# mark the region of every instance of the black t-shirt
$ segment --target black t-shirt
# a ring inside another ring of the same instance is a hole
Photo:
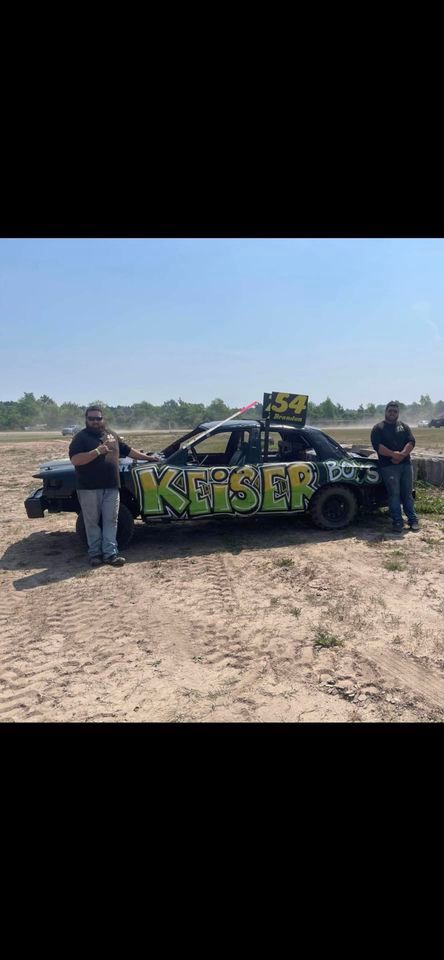
[[[115,452],[103,455],[97,456],[90,463],[75,467],[76,475],[77,489],[107,489],[120,487],[120,477],[117,457]],[[77,433],[71,442],[69,448],[69,457],[79,453],[88,452],[96,448],[107,440],[108,433],[105,429],[100,435],[86,428]],[[119,439],[119,457],[128,457],[131,447]]]
[[[414,447],[416,442],[409,426],[399,420],[393,424],[389,423],[384,420],[374,426],[371,432],[371,443],[377,453],[379,445],[382,444],[392,451],[401,451],[409,441]],[[392,465],[391,458],[378,454],[379,461],[381,466]],[[410,456],[406,456],[402,462],[410,462]]]

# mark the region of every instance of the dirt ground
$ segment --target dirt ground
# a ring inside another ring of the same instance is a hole
[[[444,519],[422,517],[420,532],[394,536],[386,517],[365,518],[346,530],[334,533],[318,531],[307,519],[216,520],[148,527],[139,522],[123,569],[90,569],[74,530],[75,515],[45,515],[44,519],[28,521],[22,501],[39,483],[31,477],[42,460],[66,455],[66,440],[2,443],[3,469],[0,481],[0,720],[17,721],[315,722],[442,721],[444,714]]]

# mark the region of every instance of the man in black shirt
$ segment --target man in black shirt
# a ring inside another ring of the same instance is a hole
[[[125,564],[125,558],[117,554],[117,527],[120,497],[119,490],[120,484],[119,457],[130,456],[137,460],[158,461],[158,456],[148,455],[133,449],[106,428],[101,409],[95,405],[86,410],[86,427],[75,435],[69,447],[69,456],[76,470],[77,494],[82,511],[88,544],[88,552],[91,566],[96,567],[103,562],[117,567]]]
[[[410,454],[416,443],[415,439],[409,426],[399,420],[399,406],[396,402],[392,401],[387,404],[385,411],[385,419],[373,427],[371,434],[371,440],[373,447],[378,454],[381,475],[387,490],[389,510],[393,525],[393,530],[398,532],[403,530],[403,522],[401,510],[401,502],[411,530],[419,530],[419,524],[415,511],[412,493],[413,483],[413,478]]]

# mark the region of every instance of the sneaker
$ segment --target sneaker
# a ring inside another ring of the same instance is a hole
[[[122,556],[116,554],[104,559],[103,563],[116,567],[120,567],[124,565],[127,560]]]
[[[416,519],[409,522],[409,526],[412,531],[415,531],[419,530],[419,523],[417,519]]]
[[[403,523],[401,522],[397,522],[399,523],[393,523],[392,528],[393,532],[398,533],[398,532],[402,532],[403,528]]]
[[[102,565],[102,558],[98,556],[96,557],[91,557],[89,561],[91,567],[97,567],[101,565]]]

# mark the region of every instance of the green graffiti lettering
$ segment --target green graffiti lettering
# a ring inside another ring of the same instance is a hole
[[[291,501],[290,510],[304,510],[306,501],[310,499],[315,491],[317,477],[314,469],[312,465],[308,463],[296,463],[288,466],[288,475],[290,483],[291,497]]]
[[[202,470],[193,470],[187,471],[188,493],[190,503],[189,512],[190,516],[197,516],[211,513],[212,503],[211,486],[208,481],[208,470],[204,469]]]
[[[260,499],[258,491],[253,485],[257,477],[257,471],[255,467],[246,466],[233,471],[230,475],[230,495],[231,505],[234,511],[241,514],[251,513],[258,509]]]
[[[145,469],[138,472],[138,477],[142,493],[142,513],[147,514],[162,514],[162,507],[158,495],[158,484],[153,469]]]
[[[214,511],[216,513],[227,513],[232,512],[232,510],[229,499],[229,492],[228,483],[229,471],[223,468],[217,468],[211,471],[211,480],[213,493]]]
[[[181,470],[169,466],[157,479],[154,469],[144,469],[139,472],[139,477],[143,493],[143,513],[148,515],[169,512],[168,507],[176,515],[181,516],[189,506],[189,501],[173,483],[180,476]]]
[[[262,471],[263,481],[263,496],[262,511],[282,511],[288,509],[289,493],[288,484],[285,465],[275,465],[270,464],[263,467]]]

